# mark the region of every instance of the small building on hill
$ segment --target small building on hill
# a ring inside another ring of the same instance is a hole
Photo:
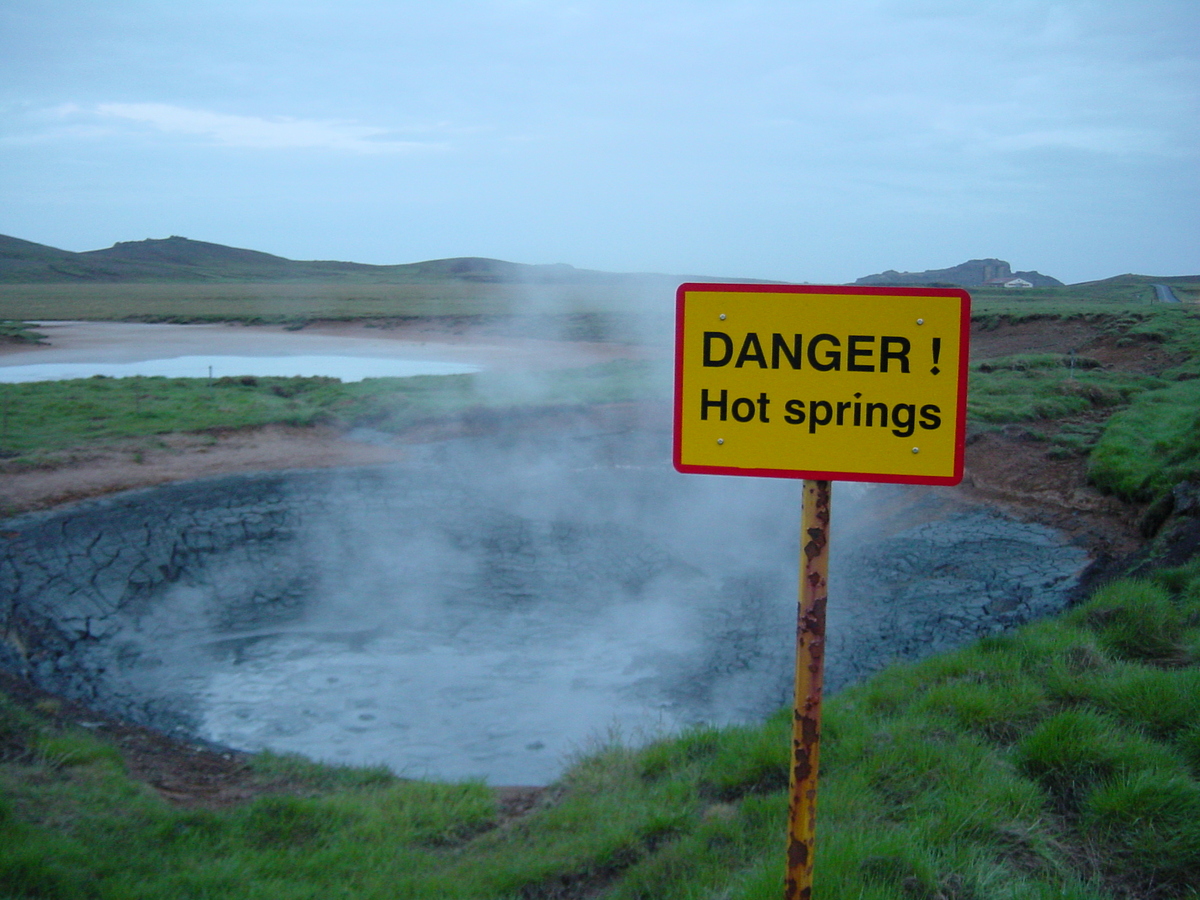
[[[1005,277],[988,279],[985,284],[991,286],[1001,286],[1007,289],[1028,289],[1034,286],[1031,282],[1019,277],[1013,277]]]

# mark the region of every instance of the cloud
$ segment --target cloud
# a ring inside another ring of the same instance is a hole
[[[1094,153],[1126,154],[1131,153],[1163,153],[1161,137],[1151,131],[1131,128],[1112,128],[1064,127],[1040,130],[1032,130],[997,136],[994,141],[994,146],[1001,151],[1019,151],[1045,149],[1079,150]]]
[[[268,118],[220,113],[159,103],[102,103],[89,110],[103,119],[140,123],[165,133],[200,137],[223,146],[256,149],[321,149],[361,154],[394,153],[443,148],[444,144],[401,139],[394,130],[339,121],[308,120],[283,117]],[[65,113],[84,112],[77,107],[63,107]]]

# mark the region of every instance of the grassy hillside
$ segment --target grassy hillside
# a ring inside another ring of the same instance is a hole
[[[1170,284],[1177,293],[1187,297],[1189,291],[1200,290],[1200,276],[1154,278],[1142,276],[1119,276],[1111,279],[1061,287],[1018,290],[982,287],[972,288],[973,314],[982,321],[994,321],[1003,317],[1018,321],[1037,316],[1077,316],[1082,317],[1125,314],[1136,315],[1150,312],[1163,305],[1156,301],[1152,283]]]
[[[1190,380],[1142,394],[1128,409],[1112,416],[1090,457],[1090,475],[1094,483],[1103,489],[1129,500],[1150,501],[1163,496],[1176,484],[1186,481],[1200,483],[1200,381]]]
[[[119,243],[108,249],[76,253],[0,235],[0,319],[136,319],[150,321],[309,321],[319,318],[378,318],[437,315],[507,315],[527,311],[595,312],[671,310],[675,286],[682,280],[706,280],[698,277],[620,274],[576,269],[568,265],[528,265],[483,258],[457,258],[384,266],[332,261],[296,261],[265,253],[177,237]],[[1200,297],[1200,276],[1157,277],[1126,275],[1084,284],[1017,291],[994,287],[972,287],[977,316],[983,318],[1109,314],[1121,307],[1150,306],[1154,297],[1152,282],[1170,283],[1185,300]]]

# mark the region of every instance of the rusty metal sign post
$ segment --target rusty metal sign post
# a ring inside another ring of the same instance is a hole
[[[788,833],[787,868],[785,879],[785,900],[810,900],[815,848],[815,829],[821,705],[824,663],[831,497],[831,482],[827,480],[804,480],[801,521],[801,549],[794,704]]]
[[[963,476],[970,296],[960,289],[799,285],[683,284],[677,291],[673,463],[680,473],[804,478],[800,541],[801,553],[785,899],[811,900],[815,851],[815,828],[825,641],[832,480],[942,485],[958,484]]]

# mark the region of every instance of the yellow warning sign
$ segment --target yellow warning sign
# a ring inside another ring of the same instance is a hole
[[[674,463],[680,472],[930,484],[957,484],[962,478],[971,297],[960,289],[791,285],[683,284],[677,292]]]

